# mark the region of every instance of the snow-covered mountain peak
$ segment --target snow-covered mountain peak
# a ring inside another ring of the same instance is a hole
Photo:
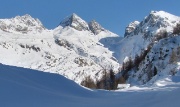
[[[142,50],[146,50],[149,45],[154,43],[154,41],[158,41],[161,39],[168,37],[172,33],[174,28],[180,21],[180,17],[172,15],[172,14],[162,11],[151,11],[149,15],[144,18],[140,23],[136,22],[133,22],[129,24],[126,28],[125,39],[119,43],[122,45],[119,50],[120,50],[119,54],[121,54],[120,58],[117,58],[121,64],[126,56],[131,56],[132,59],[134,59],[136,55],[140,55]],[[128,43],[128,47],[127,45]]]
[[[136,21],[132,22],[126,27],[124,37],[125,37],[133,32],[137,26],[138,26],[140,22],[139,21]]]
[[[61,36],[67,37],[71,35],[72,36],[74,36],[74,38],[78,38],[82,39],[83,36],[84,39],[85,34],[86,36],[90,36],[92,37],[98,41],[102,39],[102,38],[113,37],[119,37],[118,35],[111,32],[103,28],[99,23],[94,20],[92,20],[92,21],[88,23],[81,18],[77,15],[74,12],[72,15],[67,17],[62,21],[61,21],[59,26],[54,30],[54,35],[56,36],[54,36],[57,40],[60,36],[63,37]],[[79,35],[83,35],[81,36]]]
[[[24,14],[26,15],[20,16],[18,16],[20,15],[13,17],[17,19],[26,18],[33,18],[28,14]],[[13,18],[12,17],[12,19],[13,19]]]
[[[176,68],[180,65],[177,65],[178,61],[179,62],[178,58],[179,52],[179,35],[174,36],[172,33],[173,33],[174,29],[180,21],[180,17],[171,14],[163,11],[151,11],[149,15],[142,20],[137,26],[133,23],[131,23],[127,26],[126,31],[127,32],[125,36],[126,36],[123,40],[119,42],[119,46],[116,53],[118,53],[117,58],[120,64],[122,64],[122,75],[126,75],[123,77],[125,78],[129,77],[127,81],[131,84],[146,84],[150,80],[152,84],[156,80],[163,75],[174,75],[179,69]]]
[[[45,28],[42,23],[41,23],[39,19],[32,18],[30,15],[27,14],[22,16],[17,16],[13,18],[9,19],[0,19],[0,29],[3,31],[13,33],[23,33],[25,34],[30,32],[33,33],[41,33],[44,29],[45,31]]]
[[[179,17],[164,11],[152,11],[151,10],[150,15],[153,15],[157,17],[165,18],[174,19],[178,19]]]
[[[148,26],[152,28],[152,27],[161,28],[159,27],[167,28],[169,26],[173,27],[178,23],[180,22],[180,17],[176,16],[166,12],[162,11],[151,11],[151,13],[145,18],[144,23],[145,25],[145,23],[149,25]]]
[[[93,20],[89,23],[89,27],[92,32],[96,35],[100,33],[101,31],[105,31],[105,30],[99,23],[94,20]]]
[[[85,21],[77,15],[74,13],[73,14],[67,17],[62,21],[60,22],[60,26],[64,27],[69,26],[75,29],[80,31],[85,30],[89,30],[89,28],[87,22]]]
[[[143,35],[144,38],[151,37],[152,37],[163,30],[165,30],[169,33],[172,33],[173,32],[173,28],[179,23],[180,23],[180,17],[176,16],[166,12],[162,11],[151,11],[149,15],[145,17],[146,18],[137,25],[139,26],[133,27],[131,26],[134,24],[130,23],[129,25],[126,29],[126,31],[125,36],[129,35],[133,36],[134,35]]]
[[[134,73],[138,80],[134,81],[144,81],[144,83],[150,80],[150,78],[164,69],[163,67],[169,63],[164,63],[164,60],[168,60],[169,57],[173,51],[174,46],[178,47],[179,45],[180,38],[176,37],[172,38],[170,34],[176,24],[180,22],[180,18],[178,17],[162,11],[153,11],[140,23],[137,20],[129,24],[126,29],[127,33],[128,33],[126,37],[122,39],[117,35],[105,29],[99,24],[94,20],[89,23],[86,22],[77,15],[73,14],[70,16],[64,19],[56,29],[50,31],[48,30],[42,30],[44,29],[40,21],[31,17],[30,15],[18,16],[14,18],[10,19],[0,19],[0,34],[1,32],[0,41],[0,49],[2,52],[0,55],[0,63],[14,65],[34,69],[45,71],[49,71],[53,73],[57,73],[66,76],[66,77],[75,81],[80,84],[85,82],[87,78],[91,78],[95,85],[102,79],[104,75],[112,69],[114,73],[118,73],[120,69],[124,70],[122,74],[126,80],[128,74],[133,75]],[[137,74],[132,72],[129,73],[132,67],[136,67]],[[32,32],[34,33],[39,32],[39,29],[44,32],[33,35]],[[165,33],[157,34],[164,28]],[[150,75],[147,79],[145,76],[149,73]],[[145,65],[150,65],[147,69]],[[38,35],[38,39],[36,39],[36,35]],[[150,71],[154,71],[152,75]],[[22,33],[28,33],[25,35]],[[159,46],[156,45],[159,43]]]
[[[14,18],[21,19],[29,19],[33,20],[32,16],[28,14],[26,14],[22,16],[17,16]]]
[[[3,52],[0,55],[0,63],[3,63],[11,65],[19,66],[27,68],[36,69],[60,74],[70,79],[75,81],[80,84],[84,81],[86,77],[91,77],[95,83],[98,79],[99,81],[103,75],[103,69],[108,69],[107,73],[111,67],[114,71],[114,72],[118,73],[119,64],[115,59],[112,51],[107,48],[107,44],[114,43],[113,38],[107,38],[108,37],[116,37],[119,36],[109,31],[102,31],[97,35],[93,34],[88,25],[85,21],[75,14],[72,15],[63,20],[59,26],[53,30],[45,30],[41,33],[34,34],[31,32],[37,32],[36,28],[41,26],[38,20],[33,18],[29,15],[19,16],[14,17],[16,18],[8,19],[2,19],[0,23],[1,29],[4,27],[2,31],[0,30],[1,35],[0,38],[0,50]],[[105,45],[99,40],[106,38],[106,43]],[[28,30],[32,29],[32,31]],[[27,32],[27,34],[23,34]]]

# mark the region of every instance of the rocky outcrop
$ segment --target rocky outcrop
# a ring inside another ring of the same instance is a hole
[[[100,33],[101,31],[105,31],[105,29],[98,23],[94,20],[93,20],[89,23],[89,27],[92,32],[96,35]]]
[[[136,28],[139,24],[141,22],[137,21],[133,21],[135,22],[132,22],[126,27],[124,37],[125,37],[131,34]]]

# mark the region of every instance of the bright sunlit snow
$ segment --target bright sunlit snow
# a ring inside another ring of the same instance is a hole
[[[0,22],[1,22],[0,27],[1,27],[0,34],[0,50],[2,51],[0,54],[0,62],[4,64],[13,65],[28,68],[49,72],[63,75],[64,76],[79,83],[80,83],[86,78],[84,77],[90,76],[95,81],[101,79],[103,69],[112,69],[116,72],[118,72],[119,65],[113,56],[113,52],[108,49],[105,45],[115,42],[113,41],[107,41],[103,44],[98,41],[107,37],[116,38],[119,36],[109,31],[104,29],[96,35],[91,31],[89,30],[88,25],[83,19],[74,14],[72,16],[65,19],[61,22],[60,26],[53,30],[48,30],[44,28],[39,20],[33,18],[29,15],[22,16],[18,16],[14,18],[8,19],[1,19]],[[78,27],[78,26],[85,27],[85,30],[79,31],[72,27]],[[71,24],[79,24],[76,26],[72,26]],[[70,21],[73,20],[73,22]]]
[[[152,11],[142,22],[134,21],[127,26],[125,32],[125,37],[123,38],[105,29],[95,21],[88,23],[75,14],[74,14],[64,19],[54,30],[49,30],[44,27],[38,19],[34,19],[29,15],[19,16],[9,19],[0,19],[0,103],[0,107],[82,107],[114,107],[118,106],[127,107],[179,107],[180,91],[180,43],[179,45],[180,38],[179,34],[172,33],[175,26],[180,22],[180,18],[163,11]],[[96,90],[86,88],[79,85],[86,79],[86,77],[90,77],[96,86],[102,80],[102,88],[106,87],[106,82],[113,83],[118,83],[118,89],[114,91]],[[114,73],[107,79],[106,75],[111,69]]]

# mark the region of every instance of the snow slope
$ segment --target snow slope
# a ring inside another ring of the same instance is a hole
[[[180,73],[178,73],[174,76],[168,76],[164,78],[159,79],[152,87],[132,87],[128,89],[113,91],[94,90],[90,90],[78,85],[74,82],[62,76],[56,74],[40,72],[40,71],[33,70],[10,66],[0,64],[0,87],[1,85],[0,92],[0,106],[3,107],[61,107],[59,106],[66,107],[82,107],[80,106],[87,107],[107,107],[111,106],[114,107],[118,106],[129,107],[145,107],[143,106],[150,107],[179,107],[180,103],[179,101],[180,97]]]
[[[160,78],[167,75],[175,75],[176,73],[179,69],[179,62],[180,62],[179,58],[180,46],[179,42],[180,40],[180,36],[174,36],[168,38],[162,39],[154,45],[150,51],[151,52],[148,52],[145,58],[139,66],[139,70],[134,73],[134,77],[130,77],[130,78],[134,78],[135,76],[135,80],[140,82],[138,83],[142,84],[146,83],[148,84],[156,82],[159,78],[160,76]]]

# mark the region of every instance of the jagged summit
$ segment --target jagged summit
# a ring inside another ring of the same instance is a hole
[[[0,19],[0,29],[7,32],[16,33],[27,33],[31,32],[35,33],[40,32],[38,33],[43,32],[41,31],[45,29],[45,28],[42,23],[41,23],[39,19],[32,18],[30,15],[27,14],[22,16],[17,16],[13,18],[9,19]]]
[[[162,27],[166,28],[168,26],[173,26],[174,24],[179,22],[180,17],[176,16],[166,12],[162,11],[151,11],[150,13],[145,19],[143,24],[148,24],[150,28],[151,27],[155,27],[159,28]]]
[[[180,23],[180,17],[176,16],[166,12],[162,11],[151,11],[149,15],[144,18],[144,20],[139,23],[138,26],[133,22],[128,25],[130,26],[127,26],[125,30],[126,32],[125,31],[125,36],[129,35],[133,36],[134,35],[144,35],[145,38],[152,36],[158,33],[159,31],[164,29],[165,30],[169,33],[172,33],[173,32],[173,28],[178,24],[176,23]]]
[[[88,24],[91,31],[96,35],[100,33],[101,31],[105,31],[105,29],[98,23],[94,20],[93,20]]]
[[[72,15],[67,17],[62,21],[60,22],[60,26],[64,27],[69,26],[75,28],[75,29],[80,31],[85,30],[89,30],[89,28],[87,22],[82,19],[77,15],[74,13]]]
[[[79,31],[89,31],[93,33],[94,35],[98,35],[101,31],[108,31],[102,27],[99,23],[94,20],[92,20],[92,21],[88,23],[78,16],[77,14],[73,13],[73,14],[67,17],[62,21],[61,21],[59,26],[66,27],[68,26],[73,28]]]
[[[139,21],[136,21],[132,22],[126,27],[124,37],[125,37],[133,32],[137,26],[138,26],[140,22]]]
[[[43,25],[39,19],[31,17],[29,14],[26,14],[22,16],[16,16],[15,19],[16,21],[16,19],[22,23],[26,24],[28,26],[32,26],[43,27]]]

